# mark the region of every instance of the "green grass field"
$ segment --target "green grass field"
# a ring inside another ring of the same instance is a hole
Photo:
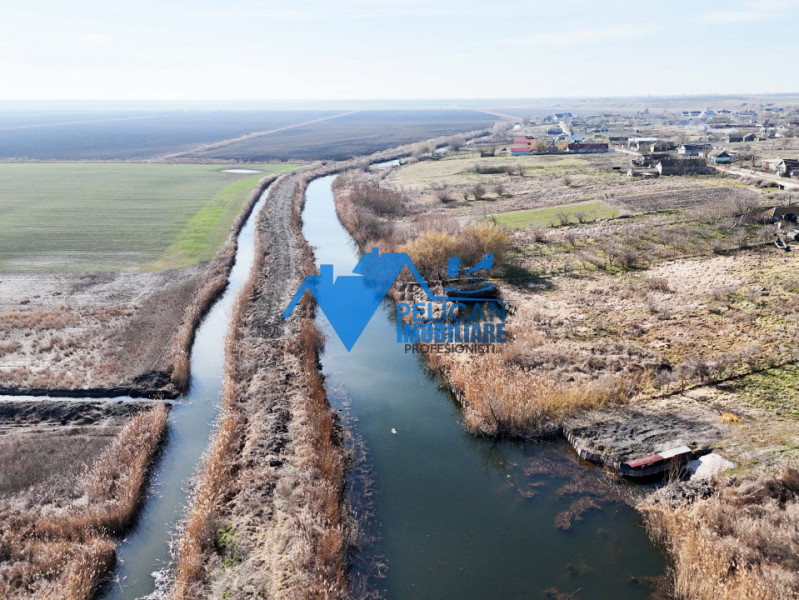
[[[250,168],[262,171],[256,174],[222,173],[235,165],[189,165],[110,163],[0,163],[0,272],[136,270],[148,270],[184,267],[213,257],[227,237],[231,224],[259,179],[267,173],[280,173],[293,169],[294,165],[255,165]]]
[[[549,226],[562,224],[562,219],[568,219],[568,223],[578,223],[581,217],[583,221],[593,221],[601,218],[618,216],[618,211],[603,201],[590,201],[578,203],[523,211],[519,211],[497,214],[492,217],[499,226],[507,228],[520,228],[532,226]]]

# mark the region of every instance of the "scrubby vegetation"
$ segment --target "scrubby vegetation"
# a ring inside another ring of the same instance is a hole
[[[3,440],[4,450],[14,452],[9,446],[23,446],[29,450],[16,453],[16,464],[3,479],[0,491],[0,515],[4,523],[0,537],[0,595],[4,598],[56,598],[70,600],[90,600],[109,573],[115,562],[114,548],[118,539],[132,524],[144,493],[149,470],[166,428],[167,410],[163,404],[157,404],[132,416],[110,443],[78,437],[73,440],[32,432],[8,434],[11,439]]]
[[[639,506],[644,512],[650,532],[668,551],[673,561],[673,584],[676,597],[700,600],[789,600],[799,595],[799,471],[794,463],[782,469],[780,473],[718,481],[717,490],[707,497],[695,497],[691,500],[676,500],[665,493],[657,494]]]
[[[436,279],[446,278],[446,265],[450,256],[458,255],[465,265],[474,265],[486,254],[493,253],[494,267],[501,267],[504,263],[509,247],[509,234],[490,223],[482,223],[467,226],[455,233],[435,230],[426,230],[414,239],[397,247],[397,251],[407,253],[425,278]]]

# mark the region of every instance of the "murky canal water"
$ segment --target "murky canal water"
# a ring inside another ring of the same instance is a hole
[[[376,492],[371,508],[375,512],[366,529],[379,539],[355,557],[357,569],[372,563],[377,555],[388,565],[377,585],[389,599],[545,598],[545,591],[571,594],[583,600],[645,599],[652,593],[646,581],[665,572],[664,557],[649,541],[638,514],[626,504],[607,498],[614,489],[598,469],[579,463],[565,442],[524,443],[470,438],[461,428],[457,405],[421,362],[396,343],[394,305],[386,300],[350,353],[344,348],[320,310],[316,319],[329,338],[321,358],[331,404],[349,414],[349,423],[363,447]],[[359,258],[357,248],[336,217],[331,187],[333,176],[314,181],[308,186],[303,232],[315,250],[317,264],[334,264],[334,275],[348,275]]]

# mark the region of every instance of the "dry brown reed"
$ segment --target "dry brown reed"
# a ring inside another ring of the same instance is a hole
[[[729,480],[719,482],[715,493],[706,498],[697,498],[692,501],[675,501],[665,496],[641,504],[651,536],[669,551],[673,564],[672,571],[674,591],[677,598],[700,600],[787,600],[799,597],[799,471],[794,463],[775,475],[748,476],[736,482]]]
[[[236,547],[237,559],[245,570],[257,563],[257,572],[246,575],[269,598],[347,598],[347,557],[351,528],[344,495],[346,458],[334,413],[330,410],[318,365],[318,353],[323,340],[310,319],[286,323],[289,333],[284,339],[265,339],[254,316],[258,311],[256,290],[264,286],[270,255],[262,249],[271,241],[256,236],[256,259],[250,278],[237,299],[226,345],[226,374],[223,391],[223,410],[218,431],[197,481],[191,507],[179,544],[172,599],[189,599],[214,576],[209,568],[218,549],[215,544],[217,529],[223,519],[233,519],[228,502],[236,498],[240,478],[255,478],[273,494],[269,503],[271,516],[257,542],[241,541]],[[271,402],[284,403],[289,399],[288,444],[278,449],[280,466],[272,468],[269,464],[248,464],[242,455],[248,447],[262,443],[249,425],[249,417]],[[304,271],[309,272],[314,264],[311,249],[301,237],[301,213],[308,176],[300,178],[292,191],[292,232],[302,241]],[[287,367],[291,375],[274,384],[280,389],[257,387],[270,379],[268,373],[275,360]],[[300,312],[313,313],[305,300]],[[292,185],[290,180],[274,185]]]
[[[75,600],[87,600],[93,597],[110,574],[115,562],[115,536],[123,533],[134,521],[144,493],[150,467],[165,432],[168,411],[165,405],[159,403],[132,416],[120,432],[76,481],[74,491],[81,493],[87,502],[64,505],[64,499],[43,504],[24,490],[0,502],[0,517],[5,522],[0,537],[0,598],[39,598]]]

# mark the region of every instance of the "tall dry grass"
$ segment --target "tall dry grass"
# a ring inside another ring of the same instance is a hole
[[[740,481],[721,481],[715,493],[710,497],[687,502],[676,502],[666,498],[642,503],[639,508],[644,512],[651,537],[668,550],[673,562],[673,584],[677,598],[696,600],[787,600],[799,597],[799,471],[794,463],[775,475],[750,476]]]
[[[474,265],[486,254],[493,253],[495,269],[503,264],[510,249],[510,234],[491,223],[479,223],[466,226],[456,234],[433,230],[425,231],[413,240],[399,246],[397,250],[408,254],[423,276],[438,279],[445,278],[448,261],[451,255],[458,255],[465,266]]]
[[[231,317],[231,324],[225,341],[226,367],[222,391],[222,411],[218,429],[204,460],[201,472],[195,483],[186,522],[178,542],[175,580],[172,590],[172,599],[187,599],[192,597],[196,586],[206,578],[205,567],[209,553],[213,550],[215,520],[221,511],[222,500],[231,483],[243,435],[244,415],[239,400],[245,380],[237,364],[242,355],[239,348],[243,341],[242,321],[245,309],[251,300],[255,270],[260,260],[256,259],[250,278],[237,297]]]
[[[88,499],[87,507],[83,510],[68,514],[44,514],[36,523],[36,530],[45,535],[58,537],[62,539],[81,539],[89,530],[117,536],[128,529],[134,520],[146,489],[147,477],[154,457],[166,430],[168,411],[165,405],[158,403],[150,410],[144,411],[132,417],[115,439],[94,462],[83,481]]]
[[[626,402],[649,383],[649,374],[636,375],[628,374],[602,377],[594,381],[566,383],[558,381],[544,373],[521,370],[509,365],[501,353],[472,356],[470,360],[459,360],[447,355],[431,355],[433,367],[440,369],[463,405],[463,425],[472,433],[489,436],[523,436],[549,434],[558,431],[564,418],[578,410],[594,409],[611,404]]]
[[[74,600],[87,600],[93,597],[110,574],[115,562],[116,538],[133,523],[145,491],[148,472],[166,429],[167,409],[162,403],[131,417],[115,438],[76,480],[73,489],[86,502],[72,502],[66,497],[42,504],[38,497],[24,491],[0,500],[0,513],[4,526],[0,533],[0,598],[38,598]]]

